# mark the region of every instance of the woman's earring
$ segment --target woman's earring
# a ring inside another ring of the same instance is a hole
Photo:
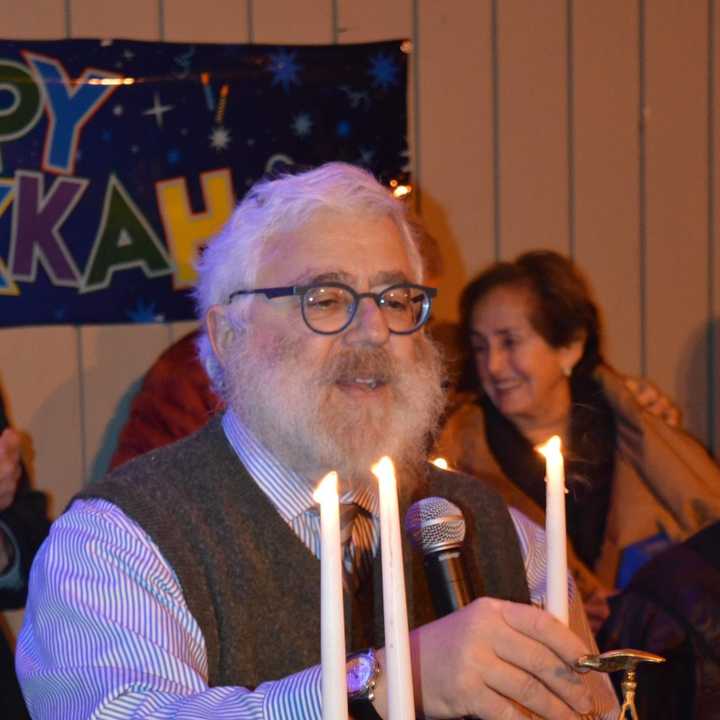
[[[572,368],[570,367],[563,367],[563,374],[567,377],[569,378],[571,376],[572,372]]]

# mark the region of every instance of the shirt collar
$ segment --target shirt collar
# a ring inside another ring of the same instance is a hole
[[[315,489],[313,482],[288,468],[267,449],[232,410],[228,408],[222,420],[222,427],[231,446],[255,482],[265,494],[286,522],[290,522],[298,516],[314,508],[316,503],[312,496]],[[344,493],[340,498],[340,503],[355,503],[371,514],[379,515],[379,499],[373,483],[365,488]]]

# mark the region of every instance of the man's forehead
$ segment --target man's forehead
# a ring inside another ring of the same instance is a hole
[[[316,267],[309,267],[297,274],[293,281],[292,285],[312,285],[325,283],[338,282],[353,286],[366,279],[348,269],[341,268],[331,269]],[[389,268],[373,272],[367,279],[370,286],[388,285],[412,281],[404,270],[396,268]]]

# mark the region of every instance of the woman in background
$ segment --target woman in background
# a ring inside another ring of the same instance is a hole
[[[491,480],[509,502],[543,526],[545,501],[544,460],[533,448],[557,433],[562,439],[568,489],[567,508],[570,565],[582,593],[593,629],[597,629],[608,615],[607,597],[626,582],[643,559],[664,546],[683,540],[720,517],[720,469],[697,441],[673,425],[673,418],[663,418],[643,408],[636,397],[639,388],[628,383],[602,360],[599,314],[581,275],[569,260],[551,251],[537,251],[522,255],[515,261],[494,264],[466,287],[461,298],[461,340],[465,355],[458,395],[436,448],[454,469]]]

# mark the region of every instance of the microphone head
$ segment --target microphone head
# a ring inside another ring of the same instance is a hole
[[[461,511],[458,507],[446,499],[439,497],[428,497],[420,500],[411,505],[405,517],[405,529],[411,542],[416,549],[426,555],[453,548],[460,547],[464,541],[466,529],[465,520]]]

